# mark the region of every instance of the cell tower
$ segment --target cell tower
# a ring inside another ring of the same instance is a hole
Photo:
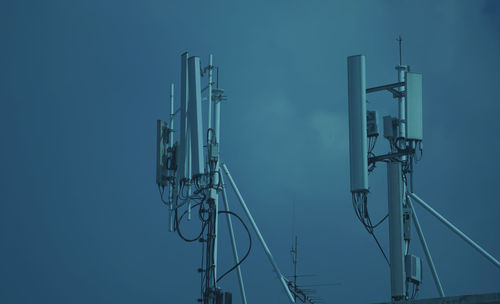
[[[399,36],[400,63],[396,67],[398,82],[366,89],[365,55],[359,55],[347,57],[348,77],[349,145],[350,161],[350,187],[354,209],[359,220],[377,243],[390,267],[391,289],[391,301],[411,300],[415,298],[422,280],[422,263],[420,258],[409,252],[412,222],[415,227],[423,249],[440,298],[444,299],[445,295],[419,221],[411,200],[418,203],[495,265],[500,268],[500,263],[482,248],[416,195],[413,188],[413,179],[414,165],[422,155],[423,128],[422,105],[422,74],[410,72],[410,67],[402,64],[401,45],[402,40]],[[369,190],[368,177],[379,162],[387,163],[388,205],[388,215],[374,225],[368,211],[368,198]],[[388,91],[397,102],[398,117],[383,116],[383,135],[389,142],[389,152],[382,155],[375,155],[373,151],[380,132],[380,123],[377,111],[366,111],[366,94]],[[387,218],[389,223],[389,259],[385,254],[373,231]],[[477,296],[473,299],[473,303],[485,303],[487,297]],[[447,303],[457,303],[451,297]],[[500,294],[495,294],[496,299],[500,300]]]
[[[240,266],[248,256],[252,247],[252,240],[250,230],[239,215],[230,211],[222,172],[225,173],[242,207],[278,278],[279,282],[290,302],[295,303],[289,285],[289,281],[283,276],[232,177],[226,165],[220,160],[220,131],[221,103],[227,99],[223,91],[213,79],[213,72],[217,71],[217,79],[219,69],[213,66],[213,56],[209,55],[209,64],[202,68],[201,59],[186,52],[181,55],[181,82],[180,107],[174,111],[174,84],[171,85],[170,102],[170,117],[168,121],[157,120],[157,163],[156,180],[163,203],[169,207],[170,232],[176,232],[185,242],[200,242],[202,246],[202,264],[199,269],[202,283],[199,301],[205,304],[232,304],[232,296],[231,292],[223,292],[219,286],[219,281],[236,269],[239,283],[242,304],[247,303],[244,285]],[[234,266],[218,276],[218,253],[219,217],[222,213],[226,215],[234,261]],[[244,257],[239,260],[231,217],[236,218],[248,233],[249,245]],[[188,238],[183,234],[181,226],[183,219],[192,220],[193,209],[202,225],[199,234],[193,238]],[[203,126],[203,96],[205,91],[208,104],[206,113],[207,125]],[[223,195],[224,211],[219,208],[219,195]],[[180,120],[177,128],[173,127],[175,119],[180,113]],[[206,87],[202,88],[203,77],[208,77]],[[178,135],[175,141],[174,134]]]

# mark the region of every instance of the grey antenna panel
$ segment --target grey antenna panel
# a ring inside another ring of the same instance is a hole
[[[190,57],[188,61],[188,90],[189,94],[188,101],[188,122],[190,135],[191,153],[191,166],[192,174],[196,175],[204,173],[203,133],[202,122],[201,88],[200,71],[201,70],[200,59],[199,57]]]
[[[366,93],[365,57],[362,55],[357,55],[348,57],[348,100],[349,122],[349,142],[350,164],[350,174],[351,192],[364,192],[368,191],[367,148]]]
[[[422,105],[422,74],[408,72],[406,75],[406,82],[405,86],[406,90],[406,136],[408,139],[419,140],[423,140],[423,128]]]
[[[188,59],[189,53],[186,52],[181,55],[181,90],[180,129],[179,148],[177,160],[178,173],[180,179],[187,178],[191,178],[190,157],[190,138],[188,118],[188,104],[189,90],[188,86],[189,82],[188,76]]]

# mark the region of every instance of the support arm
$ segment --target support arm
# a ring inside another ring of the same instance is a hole
[[[413,192],[408,195],[412,198],[429,212],[433,215],[465,241],[480,253],[492,263],[500,269],[500,262],[497,260],[485,250],[476,243],[466,235],[440,214],[427,204],[421,199],[416,195]]]
[[[238,264],[239,262],[238,254],[235,240],[231,217],[228,213],[226,213],[226,217],[231,241],[232,248],[235,264]],[[236,269],[239,283],[241,296],[243,304],[247,304],[246,296],[242,276],[241,269],[239,265]],[[225,187],[223,187],[222,190],[222,196],[226,212],[227,211],[229,211],[229,206],[226,192]],[[221,174],[221,181],[224,186],[224,184],[224,180]]]
[[[244,201],[244,200],[237,187],[225,164],[223,162],[222,167],[228,178],[232,187],[236,194],[239,200],[241,205],[250,221],[253,228],[258,237],[260,242],[263,247],[266,254],[273,268],[279,279],[281,284],[291,303],[295,303],[293,296],[290,291],[284,278],[280,271],[278,266],[273,257],[263,237],[252,216]]]
[[[407,200],[412,213],[412,216],[422,247],[425,253],[426,257],[428,263],[438,292],[441,298],[445,297],[445,295],[439,278],[431,255],[429,250],[422,230],[417,216],[411,200]]]

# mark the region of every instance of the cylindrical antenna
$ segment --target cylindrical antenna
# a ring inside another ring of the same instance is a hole
[[[399,35],[399,36],[396,40],[398,41],[399,45],[399,54],[400,62],[399,64],[401,67],[402,63],[402,40],[403,40],[401,35]]]

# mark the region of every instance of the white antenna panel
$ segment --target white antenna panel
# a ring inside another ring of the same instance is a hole
[[[181,102],[181,111],[180,126],[179,151],[177,159],[178,162],[177,165],[179,177],[181,179],[186,178],[190,178],[190,142],[189,130],[188,115],[188,103],[189,91],[188,85],[189,81],[188,76],[188,57],[190,53],[186,52],[181,55]]]
[[[406,90],[406,136],[408,139],[419,140],[423,140],[423,128],[422,105],[422,74],[406,72],[406,82],[405,86]]]
[[[202,117],[201,92],[201,81],[200,77],[201,66],[199,57],[192,57],[188,59],[189,99],[188,109],[189,119],[189,126],[191,138],[192,168],[192,175],[203,174],[204,172],[203,136]]]
[[[366,93],[365,55],[348,56],[348,100],[349,122],[349,141],[350,163],[350,174],[351,192],[368,192],[367,147]]]

